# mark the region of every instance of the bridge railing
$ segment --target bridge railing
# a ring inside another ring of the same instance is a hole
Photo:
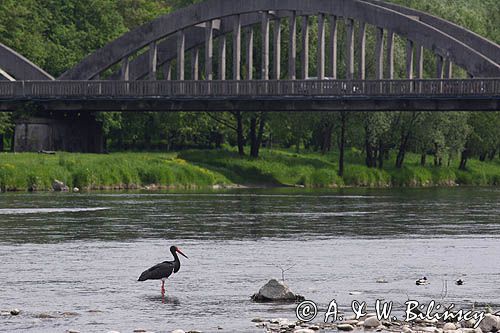
[[[301,80],[207,81],[26,81],[0,82],[0,98],[73,98],[111,97],[115,98],[160,97],[219,97],[284,96],[315,96],[334,97],[357,96],[456,96],[467,95],[490,96],[500,96],[500,79],[408,80]]]

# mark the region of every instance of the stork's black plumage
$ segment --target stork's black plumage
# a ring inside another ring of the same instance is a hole
[[[180,253],[183,257],[189,258],[183,254],[181,250],[175,246],[171,246],[170,251],[174,257],[174,261],[165,261],[154,266],[143,272],[139,277],[138,281],[154,280],[162,280],[162,299],[164,303],[164,283],[167,278],[174,273],[178,272],[180,268],[180,261],[177,253]]]

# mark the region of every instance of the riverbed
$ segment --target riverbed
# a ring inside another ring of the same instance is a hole
[[[396,312],[401,311],[409,298],[426,302],[433,300],[456,304],[458,308],[489,305],[500,309],[498,282],[500,278],[500,188],[371,189],[321,190],[289,189],[248,189],[202,192],[128,193],[80,193],[0,194],[0,311],[21,310],[19,316],[1,315],[0,322],[3,332],[63,332],[71,328],[83,332],[131,331],[138,328],[158,332],[169,332],[175,329],[229,332],[263,332],[250,321],[255,318],[294,318],[294,304],[253,304],[249,297],[272,277],[281,278],[281,268],[293,267],[285,273],[285,280],[292,290],[316,302],[323,311],[333,298],[347,312],[353,300],[366,301],[370,306],[378,299],[393,301]],[[178,245],[190,259],[181,258],[181,270],[166,282],[167,303],[161,304],[160,281],[136,282],[142,271],[159,262],[172,259],[168,249],[170,245]],[[414,281],[425,275],[431,284],[418,287]],[[466,282],[463,286],[454,285],[454,281],[460,278]]]

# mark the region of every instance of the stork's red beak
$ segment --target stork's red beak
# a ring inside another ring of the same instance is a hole
[[[176,252],[177,252],[186,258],[189,258],[178,248],[176,248]]]

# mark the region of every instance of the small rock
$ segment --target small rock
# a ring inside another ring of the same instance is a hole
[[[185,331],[180,329],[177,329],[171,332],[172,333],[185,333]]]
[[[355,326],[360,322],[357,320],[351,319],[353,320],[347,320],[343,321],[343,324],[349,324]]]
[[[500,317],[496,316],[492,314],[486,314],[484,318],[479,325],[479,328],[484,332],[494,332],[500,330]]]
[[[320,327],[316,325],[313,325],[308,328],[315,331],[321,330],[320,329]]]
[[[352,325],[346,324],[339,324],[338,326],[337,324],[337,329],[341,331],[350,331],[354,330],[354,327]]]
[[[286,284],[275,279],[271,279],[257,293],[252,296],[252,300],[256,302],[291,301],[290,302],[305,299],[302,296],[294,294],[289,288]]]
[[[139,328],[140,329],[134,329],[133,332],[136,333],[143,333],[147,332],[147,330]]]
[[[20,310],[16,308],[14,310],[13,308],[10,312],[11,315],[16,316],[20,314]]]
[[[65,182],[60,181],[56,179],[55,179],[52,185],[53,190],[57,192],[65,192],[69,191],[68,185],[67,187],[64,183]]]
[[[447,323],[443,326],[443,330],[446,331],[452,331],[456,330],[456,327],[454,323]]]
[[[73,316],[79,316],[79,314],[75,312],[63,312],[62,315],[66,317]]]
[[[377,327],[381,325],[380,321],[375,317],[370,317],[366,319],[365,320],[363,326],[366,328],[373,328]]]
[[[378,279],[377,278],[376,283],[388,283],[388,281],[384,279]]]
[[[401,332],[404,333],[410,333],[414,332],[410,329],[410,327],[406,325],[402,327]]]
[[[350,294],[348,295],[361,295],[362,293],[363,292],[356,291],[352,291],[348,293]]]
[[[307,328],[300,328],[293,331],[295,333],[315,333],[315,331],[311,329]]]
[[[190,330],[192,331],[188,331],[188,333],[202,333],[202,331],[194,330]]]
[[[251,322],[260,323],[260,322],[264,322],[265,321],[261,318],[255,318],[251,320]]]
[[[73,192],[77,193],[81,191],[80,190],[78,187],[74,187],[73,190]]]
[[[46,313],[41,313],[36,316],[36,317],[40,319],[53,319],[58,317],[52,314]]]
[[[65,332],[69,333],[80,333],[80,331],[71,329],[70,329]]]

